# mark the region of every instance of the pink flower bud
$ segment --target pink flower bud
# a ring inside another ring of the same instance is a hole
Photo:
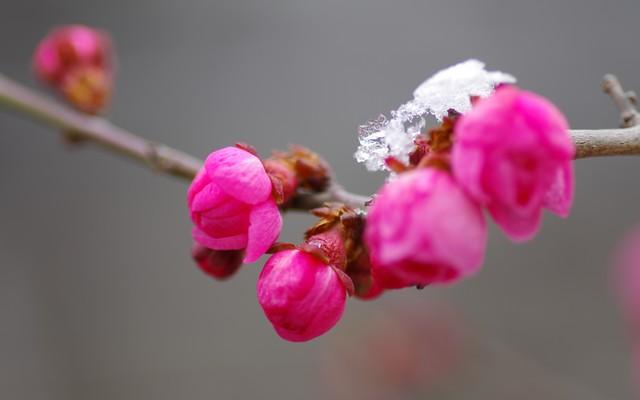
[[[264,166],[272,182],[274,196],[278,204],[286,204],[293,196],[298,186],[298,183],[295,172],[289,167],[287,163],[282,160],[276,159],[268,159],[264,161]]]
[[[34,55],[34,69],[40,78],[62,94],[74,106],[82,111],[92,114],[97,114],[105,108],[110,98],[113,84],[113,70],[110,40],[106,34],[91,28],[79,25],[60,27],[47,35],[39,44]]]
[[[346,291],[336,271],[331,267],[312,255],[299,250],[285,250],[275,254],[268,260],[261,273],[257,285],[257,292],[258,300],[267,318],[272,324],[279,336],[286,340],[297,342],[307,341],[323,334],[333,327],[343,315],[346,299]]]
[[[540,226],[543,207],[562,217],[567,217],[571,209],[574,185],[572,160],[575,149],[568,132],[568,124],[560,111],[547,100],[535,94],[523,91],[511,86],[499,88],[491,97],[479,100],[469,112],[461,117],[455,128],[452,164],[456,178],[474,200],[486,206],[496,222],[508,237],[515,241],[525,241],[535,236]]]
[[[282,219],[278,208],[272,195],[272,183],[259,158],[247,151],[234,147],[226,147],[209,154],[203,168],[193,181],[188,191],[188,205],[194,225],[193,236],[194,240],[204,246],[216,250],[246,250],[244,262],[253,262],[265,253],[278,237],[282,226]]]
[[[235,274],[242,264],[242,260],[245,253],[241,250],[213,250],[205,247],[195,242],[192,249],[192,257],[203,272],[219,280],[223,280],[228,278]]]
[[[80,66],[87,66],[103,68],[107,69],[111,67],[110,41],[107,35],[90,27],[79,25],[70,25],[58,28],[48,34],[39,44],[34,55],[34,69],[42,80],[51,84],[56,84],[62,81],[69,71]]]
[[[365,232],[365,241],[371,256],[373,279],[384,288],[395,288],[452,282],[475,273],[482,265],[487,238],[487,228],[480,207],[468,198],[449,173],[438,169],[426,168],[404,173],[384,185],[376,197],[369,211]]]

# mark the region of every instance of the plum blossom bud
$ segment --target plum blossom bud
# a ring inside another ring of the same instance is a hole
[[[112,89],[113,65],[111,44],[108,35],[92,28],[80,25],[71,25],[58,28],[47,35],[39,44],[34,55],[33,64],[35,72],[45,82],[61,93],[73,105],[83,111],[90,113],[97,113],[103,110],[107,103]]]
[[[275,254],[268,260],[261,273],[257,285],[257,294],[258,300],[266,316],[280,337],[288,341],[301,342],[310,340],[323,334],[333,327],[341,317],[345,308],[346,296],[346,291],[336,270],[315,256],[300,250],[295,249],[282,251]]]
[[[194,242],[192,250],[192,257],[201,270],[205,273],[219,280],[223,280],[228,278],[235,274],[242,264],[242,260],[245,253],[241,250],[213,250]]]
[[[278,204],[286,204],[294,195],[298,185],[298,181],[295,173],[288,163],[278,159],[268,159],[264,161],[264,167],[272,181],[274,198]]]
[[[572,203],[574,182],[572,160],[575,149],[568,132],[568,124],[560,111],[547,100],[535,94],[510,86],[500,87],[492,96],[477,101],[472,110],[462,116],[455,127],[452,163],[455,177],[474,200],[486,206],[499,227],[513,241],[525,241],[532,238],[538,232],[541,222],[542,207],[562,217],[568,217]]]
[[[235,147],[226,147],[209,154],[202,169],[193,181],[188,191],[188,205],[194,226],[193,235],[194,240],[204,246],[216,250],[246,250],[244,262],[253,262],[265,253],[278,237],[282,226],[282,218],[272,194],[272,183],[259,158],[246,150]]]
[[[391,289],[412,286],[422,286],[434,283],[449,283],[471,275],[479,269],[483,261],[487,238],[487,228],[480,207],[470,199],[447,172],[432,168],[425,168],[404,173],[384,185],[376,197],[370,209],[365,230],[365,241],[371,257],[373,279],[382,287]]]

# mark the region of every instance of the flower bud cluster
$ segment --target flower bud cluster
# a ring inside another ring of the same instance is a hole
[[[373,300],[387,290],[457,282],[478,272],[483,263],[488,236],[485,214],[489,215],[508,238],[518,243],[531,239],[539,232],[544,209],[563,218],[569,215],[573,200],[574,176],[572,162],[575,151],[564,116],[550,101],[511,85],[516,79],[505,73],[485,71],[482,62],[472,59],[436,74],[414,91],[414,99],[393,112],[389,121],[382,117],[360,128],[360,147],[355,157],[373,170],[389,169],[395,173],[369,202],[356,209],[358,196],[336,195],[342,189],[331,181],[330,167],[318,154],[298,145],[264,160],[247,143],[212,151],[188,188],[187,201],[193,226],[192,258],[203,272],[218,280],[230,278],[245,263],[251,263],[268,253],[272,254],[258,278],[257,299],[279,336],[291,341],[308,341],[330,330],[342,316],[348,296]],[[39,77],[79,110],[96,115],[105,109],[112,91],[114,63],[110,39],[105,33],[86,26],[70,25],[53,30],[39,43],[32,62]],[[307,231],[302,244],[277,243],[283,224],[281,212],[300,205],[299,199],[312,194],[337,201],[311,211],[320,220]],[[423,133],[426,114],[434,114],[441,124]]]
[[[371,300],[386,290],[452,283],[475,274],[482,267],[488,236],[485,209],[508,238],[518,242],[530,239],[538,232],[543,208],[565,218],[569,214],[573,193],[573,146],[564,117],[550,102],[537,95],[509,86],[502,86],[490,97],[473,101],[473,109],[463,115],[453,112],[438,126],[417,136],[407,164],[392,157],[387,158],[387,166],[396,173],[378,192],[367,209],[353,209],[341,203],[330,203],[311,211],[320,220],[306,232],[304,241],[298,245],[276,242],[282,227],[281,214],[300,192],[323,192],[331,185],[329,167],[317,154],[301,147],[295,147],[262,161],[247,144],[224,148],[211,153],[189,189],[188,202],[194,224],[193,237],[199,249],[193,257],[205,272],[219,279],[226,278],[238,269],[240,262],[253,262],[267,252],[273,253],[264,266],[257,283],[258,300],[267,318],[281,337],[290,341],[307,341],[325,333],[337,323],[344,312],[347,296]]]
[[[473,109],[463,115],[452,113],[442,124],[416,139],[414,151],[409,155],[410,165],[405,165],[394,159],[388,159],[388,167],[399,174],[381,189],[369,210],[365,235],[366,244],[372,256],[373,276],[383,288],[394,288],[449,283],[474,274],[482,266],[487,240],[487,229],[483,209],[487,211],[509,239],[519,242],[533,238],[539,230],[543,208],[564,218],[569,215],[573,194],[573,168],[571,162],[574,152],[574,146],[568,134],[568,126],[562,114],[547,99],[511,86],[503,86],[487,98],[474,101]]]

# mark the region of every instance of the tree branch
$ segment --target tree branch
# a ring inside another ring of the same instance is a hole
[[[116,126],[103,118],[86,115],[71,109],[0,74],[0,104],[19,112],[23,115],[58,129],[75,142],[92,142],[112,152],[141,163],[155,172],[172,175],[191,181],[202,166],[202,161],[190,155],[160,143],[152,142]],[[618,155],[640,155],[640,114],[635,107],[636,99],[632,92],[625,92],[616,78],[612,75],[606,75],[603,85],[604,91],[609,94],[620,111],[622,128],[616,129],[584,130],[571,130],[570,133],[576,145],[576,158]],[[289,208],[307,210],[321,206],[325,202],[341,202],[356,208],[364,208],[370,198],[350,193],[334,180],[327,192],[319,193],[299,193]]]
[[[195,175],[202,165],[202,161],[187,154],[158,143],[152,142],[118,127],[103,118],[89,116],[66,107],[51,99],[13,81],[6,77],[0,75],[0,103],[12,108],[26,116],[57,128],[64,133],[68,133],[74,141],[87,141],[95,143],[110,151],[142,163],[153,170],[191,180]]]
[[[627,155],[640,155],[640,113],[636,108],[636,93],[624,91],[619,81],[614,75],[609,74],[604,77],[602,87],[604,92],[612,98],[620,113],[620,129],[580,130],[571,130],[571,135],[576,145],[576,158],[582,158],[600,156]]]
[[[192,156],[162,144],[150,141],[116,126],[107,120],[75,111],[0,74],[0,104],[11,108],[27,117],[37,120],[58,129],[74,142],[92,142],[112,152],[141,163],[155,172],[171,175],[192,181],[204,162]],[[322,206],[326,202],[341,202],[356,208],[363,208],[369,198],[347,192],[332,178],[332,184],[325,193],[301,193],[290,208],[306,210]]]

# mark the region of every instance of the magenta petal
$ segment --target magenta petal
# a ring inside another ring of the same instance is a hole
[[[200,216],[198,227],[204,232],[214,238],[219,238],[240,235],[247,235],[247,231],[249,224],[249,213],[241,213],[232,216],[217,218],[210,218],[204,215]]]
[[[544,206],[551,212],[563,218],[568,217],[572,206],[574,190],[574,174],[572,162],[567,162],[558,170],[556,178],[546,194],[544,198]]]
[[[195,196],[207,186],[211,181],[206,172],[207,171],[203,168],[199,170],[196,176],[191,183],[187,192],[187,203],[191,209]]]
[[[214,238],[208,235],[196,227],[194,227],[192,231],[192,236],[195,241],[204,246],[216,250],[239,250],[245,248],[247,243],[247,235],[243,234],[221,238]]]
[[[507,237],[514,242],[525,242],[533,238],[538,232],[540,228],[542,216],[541,209],[535,210],[530,214],[517,214],[512,211],[508,207],[500,206],[496,204],[489,204],[488,210],[496,223]]]
[[[259,158],[248,152],[235,147],[226,147],[210,154],[205,162],[205,167],[210,177],[222,189],[231,196],[248,204],[258,204],[264,201],[271,195],[272,185],[270,180]]]
[[[279,210],[274,200],[270,197],[266,202],[256,205],[251,211],[249,223],[248,238],[248,242],[244,262],[247,263],[256,261],[261,256],[269,249],[279,236],[282,226],[282,218]]]
[[[208,210],[219,205],[225,201],[230,199],[228,195],[213,183],[210,183],[205,186],[199,191],[190,196],[190,208],[192,212],[200,212]]]

